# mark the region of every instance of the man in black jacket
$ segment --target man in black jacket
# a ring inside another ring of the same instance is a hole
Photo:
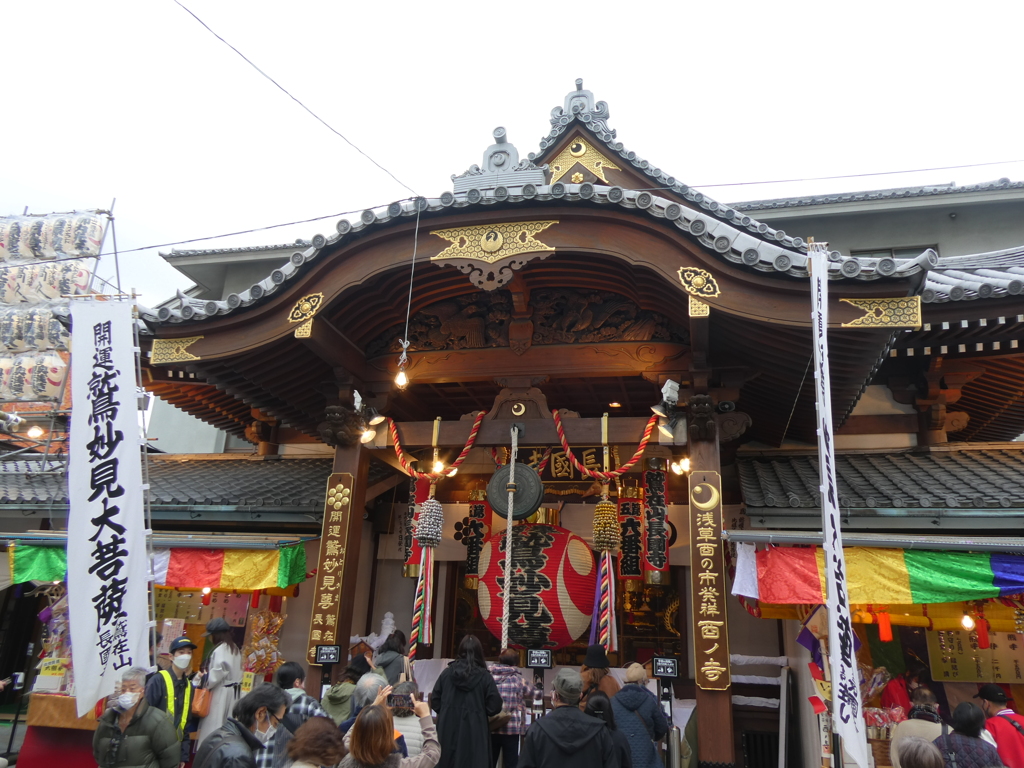
[[[255,754],[263,751],[265,742],[271,738],[284,717],[290,702],[289,696],[280,688],[271,684],[265,684],[256,688],[236,703],[231,717],[224,726],[214,732],[204,740],[193,763],[194,768],[256,768]]]
[[[566,668],[559,671],[555,679],[551,698],[554,709],[546,716],[534,722],[527,732],[523,749],[520,755],[518,768],[620,768],[620,761],[609,731],[603,721],[583,713],[578,708],[583,686],[581,675],[574,670]]]
[[[173,640],[169,648],[172,659],[171,666],[148,677],[145,689],[145,699],[151,707],[167,712],[176,730],[180,745],[181,754],[180,767],[189,760],[190,744],[188,734],[189,726],[192,719],[191,706],[194,691],[191,684],[192,653],[197,647],[186,635]]]

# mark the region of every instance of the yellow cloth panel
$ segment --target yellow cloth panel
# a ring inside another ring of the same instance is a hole
[[[912,599],[909,582],[909,575],[906,570],[901,550],[853,547],[844,549],[847,571],[847,587],[850,603],[881,605],[892,603],[911,603]],[[817,563],[823,591],[826,587],[825,562],[825,552],[823,548],[816,548]]]
[[[277,549],[269,550],[239,550],[225,549],[223,567],[220,585],[220,589],[253,590],[277,587],[279,553]]]

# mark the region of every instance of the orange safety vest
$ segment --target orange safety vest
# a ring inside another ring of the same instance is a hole
[[[180,723],[176,723],[175,710],[176,703],[175,699],[173,673],[163,669],[160,673],[165,682],[167,693],[167,712],[176,727],[179,739],[183,738],[185,728],[191,711],[192,689],[192,685],[186,682],[183,711],[181,712]]]

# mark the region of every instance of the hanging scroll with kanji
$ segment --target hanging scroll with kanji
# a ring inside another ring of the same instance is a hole
[[[643,568],[643,548],[644,512],[641,497],[643,491],[639,488],[621,487],[618,500],[618,515],[621,539],[618,562],[619,578],[624,581],[641,581],[644,575]]]
[[[665,472],[659,469],[648,469],[643,472],[644,484],[644,547],[643,564],[645,581],[649,584],[667,584],[669,580],[669,531],[667,517],[667,488]]]

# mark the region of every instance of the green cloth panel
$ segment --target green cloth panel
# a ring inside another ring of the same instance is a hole
[[[287,547],[279,549],[279,557],[277,587],[284,588],[304,581],[306,576],[306,556],[304,544],[301,543]]]
[[[911,593],[915,604],[953,602],[994,597],[999,596],[999,589],[995,586],[989,554],[985,553],[915,550],[904,550],[904,558],[910,578]]]
[[[66,550],[62,547],[19,545],[13,545],[14,554],[12,560],[12,583],[21,583],[29,581],[63,581],[67,570]]]
[[[893,640],[885,643],[880,639],[878,625],[874,624],[864,625],[872,660],[872,667],[885,667],[893,677],[903,673],[906,669],[902,644],[898,626],[892,626]]]

